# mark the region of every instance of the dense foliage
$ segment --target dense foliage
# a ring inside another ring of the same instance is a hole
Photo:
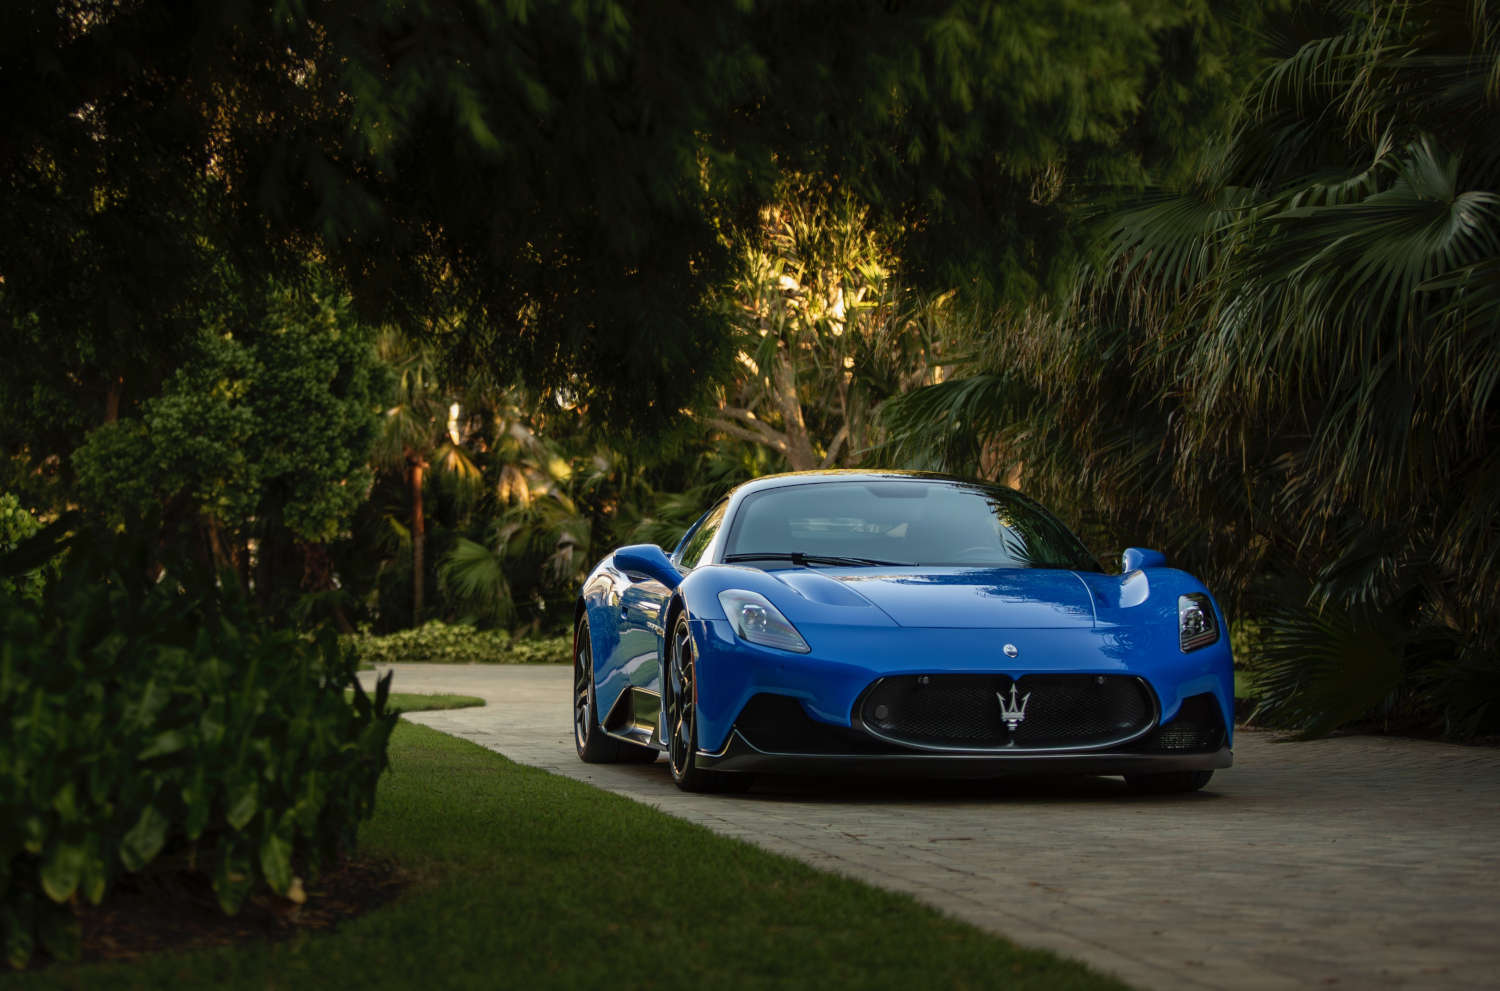
[[[1074,510],[1114,541],[1154,542],[1228,594],[1240,611],[1264,620],[1262,649],[1251,657],[1264,717],[1316,732],[1371,715],[1411,724],[1436,720],[1454,734],[1470,733],[1500,721],[1500,483],[1500,304],[1500,141],[1491,123],[1500,98],[1493,81],[1500,25],[1482,3],[1398,2],[1386,4],[1311,3],[1274,22],[1265,42],[1276,54],[1245,98],[1236,127],[1187,187],[1163,187],[1111,211],[1103,224],[1104,248],[1064,307],[1008,314],[983,325],[973,375],[909,397],[901,417],[909,447],[942,450],[948,464],[1024,466],[1025,486]]]
[[[123,873],[193,867],[209,875],[220,906],[231,914],[260,885],[293,902],[303,898],[301,878],[352,847],[358,822],[369,816],[395,715],[386,711],[387,678],[371,700],[356,684],[353,660],[327,631],[317,638],[261,625],[233,580],[221,584],[191,565],[162,567],[142,542],[86,527],[71,542],[59,575],[40,606],[0,589],[0,936],[9,965],[24,966],[39,943],[56,958],[76,954],[79,928],[69,905],[80,899],[97,905]]]
[[[345,642],[361,665],[419,662],[460,664],[483,663],[499,664],[566,663],[572,660],[571,635],[540,638],[517,638],[502,629],[481,630],[465,625],[450,624],[434,620],[414,628],[384,635],[376,635],[367,631],[345,638]]]
[[[71,460],[80,501],[117,519],[141,518],[157,507],[167,529],[195,545],[201,558],[252,577],[248,541],[257,543],[255,580],[264,607],[284,611],[301,593],[331,586],[321,548],[345,532],[371,485],[370,451],[378,429],[377,409],[386,394],[387,372],[374,355],[371,330],[352,316],[348,297],[323,280],[247,296],[233,311],[212,316],[155,395],[141,400],[119,418],[87,433]]]

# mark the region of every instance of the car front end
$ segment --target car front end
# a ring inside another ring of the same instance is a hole
[[[1232,764],[1232,668],[1226,639],[1186,654],[1174,643],[1156,644],[1136,629],[911,629],[868,627],[819,628],[807,623],[809,642],[829,644],[799,654],[746,642],[728,620],[699,620],[692,626],[704,672],[699,692],[700,766],[723,770],[817,773],[911,773],[982,777],[1020,773],[1130,774],[1224,768]]]

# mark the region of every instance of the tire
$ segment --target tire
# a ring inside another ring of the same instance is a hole
[[[1130,789],[1138,793],[1159,795],[1188,793],[1200,790],[1210,781],[1214,772],[1210,770],[1198,770],[1124,775],[1126,782]]]
[[[744,792],[753,782],[753,776],[745,773],[721,772],[698,768],[694,759],[698,749],[696,706],[696,648],[685,613],[679,613],[672,627],[672,634],[666,646],[667,664],[662,683],[665,703],[667,750],[673,780],[683,791],[703,793]]]
[[[575,747],[580,759],[589,763],[611,763],[616,762],[649,763],[655,760],[658,752],[652,748],[639,746],[610,737],[603,730],[598,721],[596,686],[593,670],[591,638],[586,617],[581,617],[575,629],[573,673]]]

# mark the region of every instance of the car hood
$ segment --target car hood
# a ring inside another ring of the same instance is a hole
[[[1090,628],[1096,624],[1092,594],[1078,575],[1066,570],[1008,568],[1000,569],[949,568],[923,568],[899,573],[873,572],[868,569],[827,570],[794,569],[772,572],[775,578],[809,600],[827,605],[873,604],[899,626],[913,628],[985,629],[1033,629]]]

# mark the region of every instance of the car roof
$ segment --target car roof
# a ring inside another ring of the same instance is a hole
[[[991,486],[993,483],[943,473],[902,469],[824,469],[767,475],[743,483],[731,491],[735,495],[743,495],[762,490],[830,481],[856,481],[925,480]]]

